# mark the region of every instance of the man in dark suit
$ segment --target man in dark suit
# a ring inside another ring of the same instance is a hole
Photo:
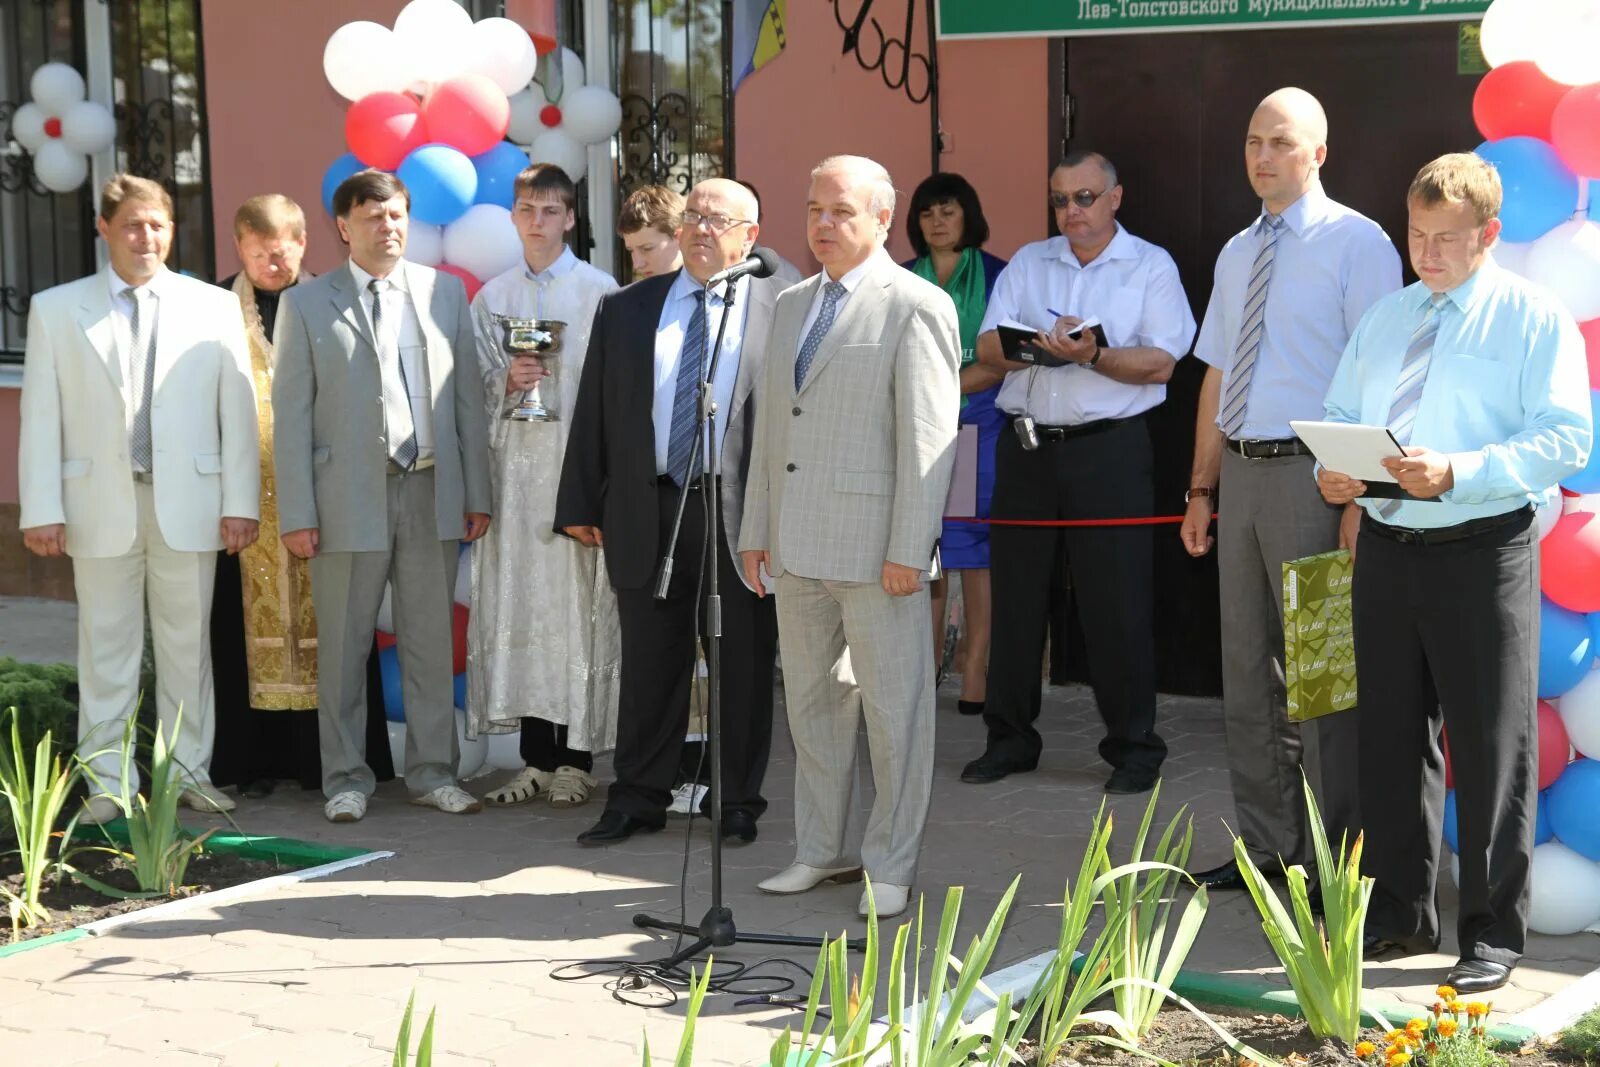
[[[758,235],[755,199],[737,182],[714,178],[696,185],[687,199],[681,234],[683,269],[641,281],[603,299],[596,313],[558,490],[555,527],[587,545],[603,545],[610,580],[617,592],[622,640],[621,688],[614,773],[605,811],[595,826],[578,837],[579,844],[602,845],[663,827],[688,723],[695,633],[705,634],[703,564],[707,539],[703,492],[718,491],[721,511],[710,545],[719,573],[722,610],[723,796],[702,802],[722,804],[724,836],[741,843],[755,840],[757,819],[767,806],[761,792],[770,743],[777,630],[772,604],[743,583],[735,552],[755,409],[753,386],[760,377],[778,286],[773,280],[735,280],[713,386],[720,442],[690,463],[699,393],[730,295],[728,283],[706,288],[708,278],[747,257]],[[690,491],[666,599],[653,597],[658,563],[669,537],[682,485]]]

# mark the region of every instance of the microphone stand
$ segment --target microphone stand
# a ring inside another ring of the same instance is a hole
[[[696,939],[652,966],[668,971],[711,948],[721,948],[740,943],[819,948],[827,939],[782,934],[741,932],[737,929],[732,909],[724,904],[722,874],[722,779],[720,667],[721,613],[718,556],[724,549],[719,531],[721,450],[716,431],[717,406],[712,386],[720,359],[726,325],[735,308],[738,287],[736,279],[725,283],[724,305],[709,363],[701,379],[695,438],[691,450],[689,471],[695,471],[708,431],[711,443],[707,476],[702,483],[706,512],[706,539],[709,549],[706,571],[706,622],[708,681],[708,727],[711,768],[711,905],[697,925],[666,921],[641,912],[633,917],[633,925],[643,929],[664,930]],[[665,600],[672,578],[674,556],[690,492],[687,479],[680,492],[671,534],[659,567],[654,598]],[[865,951],[863,939],[849,941],[849,948]]]

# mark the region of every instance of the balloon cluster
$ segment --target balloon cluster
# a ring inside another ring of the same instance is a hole
[[[39,66],[30,80],[31,101],[19,107],[12,118],[12,133],[18,143],[31,154],[34,177],[47,189],[58,194],[73,191],[85,182],[89,173],[88,156],[108,148],[116,137],[116,122],[110,111],[101,104],[86,99],[85,81],[78,71],[65,63],[53,62]]]
[[[1593,409],[1600,416],[1600,229],[1600,31],[1600,5],[1590,0],[1495,0],[1483,16],[1481,47],[1491,69],[1478,85],[1473,104],[1474,121],[1486,140],[1476,151],[1498,169],[1504,191],[1502,238],[1494,253],[1496,262],[1553,292],[1580,323],[1587,351]],[[1537,722],[1538,798],[1529,926],[1547,935],[1573,933],[1600,922],[1600,671],[1594,670],[1600,645],[1600,494],[1600,467],[1598,457],[1538,509],[1542,590]],[[1445,843],[1457,851],[1454,791],[1446,794]],[[1447,787],[1454,784],[1447,753]]]
[[[474,21],[454,0],[411,0],[398,14],[393,28],[366,21],[344,24],[329,37],[323,56],[324,72],[333,88],[351,102],[344,126],[348,151],[327,168],[322,185],[323,202],[331,214],[333,193],[344,179],[367,166],[396,173],[411,192],[411,223],[406,258],[461,277],[470,299],[484,281],[516,266],[523,252],[510,216],[515,176],[532,161],[559,164],[576,182],[584,175],[588,144],[608,140],[620,126],[621,105],[607,89],[582,85],[582,68],[576,56],[503,17]],[[533,80],[540,69],[540,40],[548,50],[543,79],[556,88],[555,99]],[[538,99],[534,123],[525,122],[528,102]]]

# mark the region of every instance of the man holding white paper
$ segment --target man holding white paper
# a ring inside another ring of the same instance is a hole
[[[1435,896],[1444,791],[1440,725],[1452,738],[1460,844],[1459,962],[1444,981],[1466,995],[1505,985],[1525,946],[1536,788],[1535,724],[1539,588],[1533,505],[1550,486],[1584,467],[1593,441],[1584,345],[1574,320],[1550,295],[1496,266],[1489,254],[1500,233],[1501,183],[1494,169],[1474,154],[1451,154],[1423,166],[1408,191],[1410,257],[1420,281],[1378,302],[1361,321],[1343,356],[1325,403],[1328,420],[1388,427],[1406,454],[1382,462],[1407,498],[1365,500],[1353,593],[1362,809],[1382,816],[1366,820],[1365,870],[1377,880],[1366,925],[1368,954],[1433,951],[1441,939]],[[1317,479],[1325,500],[1340,506],[1367,495],[1366,483],[1324,468]]]
[[[1355,721],[1351,714],[1333,714],[1303,724],[1289,720],[1286,703],[1282,564],[1339,548],[1341,510],[1327,505],[1314,490],[1311,451],[1290,426],[1292,420],[1321,418],[1323,397],[1351,332],[1374,301],[1400,287],[1400,258],[1380,225],[1326,195],[1320,177],[1327,155],[1327,119],[1319,102],[1304,90],[1284,87],[1263,99],[1249,120],[1243,156],[1251,186],[1261,199],[1261,213],[1225,245],[1217,259],[1213,288],[1194,352],[1208,366],[1199,396],[1194,455],[1181,538],[1190,555],[1201,558],[1212,549],[1211,516],[1216,511],[1224,717],[1230,778],[1240,835],[1258,865],[1269,872],[1314,859],[1302,790],[1302,768],[1315,793],[1331,840],[1358,823],[1354,775]],[[1224,864],[1193,875],[1212,890],[1243,890],[1245,883],[1231,855]]]

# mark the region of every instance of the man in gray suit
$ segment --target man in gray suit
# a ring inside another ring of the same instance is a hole
[[[326,817],[333,822],[362,819],[375,781],[364,754],[366,661],[386,581],[391,583],[407,730],[405,779],[414,803],[453,813],[474,813],[482,806],[456,783],[458,752],[453,706],[451,619],[459,540],[474,541],[488,529],[491,495],[485,423],[468,302],[461,282],[404,260],[410,193],[394,175],[367,169],[345,180],[333,196],[337,227],[351,249],[348,263],[285,294],[277,330],[278,360],[273,384],[280,525],[285,546],[310,561],[318,628],[320,735]]]
[[[864,867],[873,880],[879,916],[899,915],[909,900],[931,793],[935,692],[927,581],[936,566],[936,545],[953,464],[958,410],[959,335],[955,307],[944,291],[897,266],[882,249],[893,217],[895,190],[884,167],[860,156],[828,158],[814,170],[808,198],[807,243],[825,271],[779,297],[760,398],[739,543],[747,582],[758,589],[762,565],[774,579],[788,713],[796,754],[796,863],[758,887],[775,894],[802,893],[824,882],[854,880]],[[864,712],[877,795],[857,862],[845,839],[859,725]]]

